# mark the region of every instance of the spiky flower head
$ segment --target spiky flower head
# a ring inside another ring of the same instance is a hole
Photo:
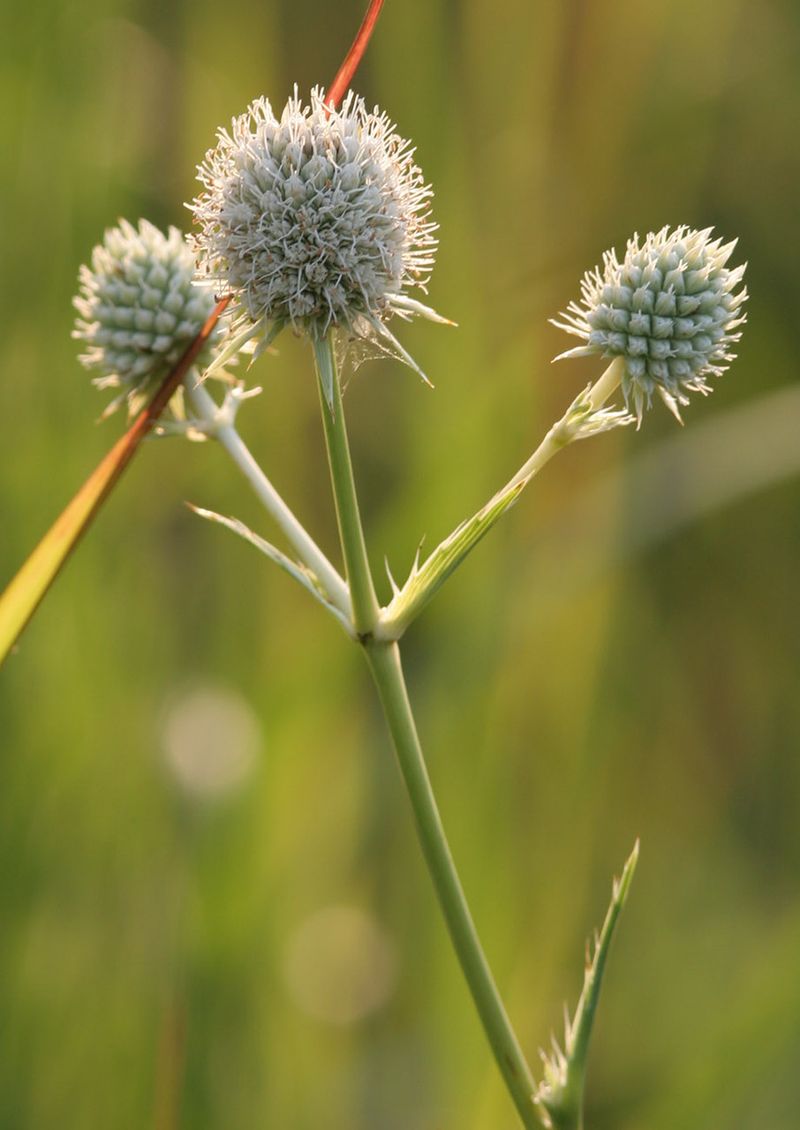
[[[88,348],[79,358],[86,367],[100,372],[93,382],[100,388],[118,388],[122,390],[107,410],[107,414],[127,398],[131,412],[136,411],[156,388],[205,323],[216,304],[212,292],[194,283],[195,265],[193,252],[178,229],[170,226],[167,235],[143,218],[136,228],[125,219],[105,232],[104,241],[93,249],[90,266],[82,266],[79,273],[80,291],[74,302],[78,315],[72,336],[84,342]],[[200,367],[210,359],[218,334],[213,332],[196,364]]]
[[[287,324],[317,340],[336,327],[350,337],[371,339],[415,366],[385,325],[393,313],[407,318],[416,313],[445,321],[406,293],[417,286],[424,291],[433,266],[436,243],[430,212],[431,191],[413,158],[414,151],[380,110],[368,111],[363,99],[349,92],[338,110],[325,104],[323,92],[315,87],[308,105],[302,103],[296,90],[278,117],[265,97],[256,100],[232,123],[230,132],[220,128],[216,145],[197,169],[204,190],[190,206],[200,230],[194,239],[200,270],[219,293],[233,295],[235,317],[242,335],[270,337]]]
[[[640,422],[644,407],[649,406],[655,391],[677,416],[692,390],[705,394],[712,390],[707,379],[722,374],[734,356],[730,348],[742,336],[738,329],[746,319],[741,307],[747,298],[746,288],[739,289],[746,265],[731,269],[726,265],[737,241],[723,244],[721,239],[711,239],[712,228],[699,231],[683,226],[648,234],[641,244],[637,234],[629,241],[621,263],[613,249],[604,254],[602,267],[586,273],[581,285],[581,302],[572,302],[553,324],[584,340],[585,344],[561,354],[559,358],[592,355],[624,358],[623,394]]]

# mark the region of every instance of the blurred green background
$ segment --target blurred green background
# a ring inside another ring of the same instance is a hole
[[[709,401],[692,402],[683,431],[659,408],[641,430],[582,444],[556,459],[408,635],[406,661],[421,732],[473,910],[525,1048],[534,1056],[579,990],[584,938],[603,916],[612,877],[639,835],[643,856],[609,969],[590,1066],[587,1130],[792,1130],[800,1124],[800,696],[799,692],[800,398],[796,344],[800,93],[800,10],[795,1],[389,1],[356,86],[417,140],[419,161],[435,187],[442,242],[430,300],[461,327],[409,326],[402,338],[435,381],[434,393],[394,361],[370,362],[354,376],[346,396],[374,563],[403,575],[423,534],[430,545],[504,482],[598,366],[548,362],[570,343],[546,321],[577,294],[580,274],[634,232],[682,222],[739,237],[753,300],[739,358]],[[187,498],[270,530],[220,450],[169,439],[145,447],[0,675],[0,1129],[5,1130],[509,1130],[516,1125],[444,934],[365,668],[332,621],[246,545],[187,512]],[[73,0],[3,5],[0,265],[3,307],[0,579],[6,580],[122,428],[121,417],[95,427],[103,402],[77,363],[70,333],[76,272],[107,226],[122,216],[187,226],[194,170],[218,127],[262,92],[280,106],[292,86],[329,82],[352,37],[364,4],[315,0]],[[251,375],[266,391],[241,413],[241,429],[275,482],[333,554],[335,537],[309,353],[289,336]]]

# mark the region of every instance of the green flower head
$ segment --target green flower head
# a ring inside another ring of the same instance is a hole
[[[90,266],[80,267],[80,292],[73,302],[78,312],[73,336],[87,345],[80,359],[87,368],[99,371],[93,383],[100,388],[118,388],[122,390],[107,410],[107,414],[127,398],[131,412],[136,411],[152,393],[203,326],[216,304],[211,290],[194,285],[195,258],[178,228],[170,227],[167,236],[146,220],[139,220],[138,229],[125,220],[106,231],[103,242],[93,249]],[[208,362],[218,335],[215,329],[197,362],[199,367]]]
[[[737,241],[723,244],[721,239],[711,239],[712,228],[698,231],[682,226],[648,234],[641,244],[637,234],[629,241],[621,263],[613,249],[604,254],[602,267],[586,273],[581,285],[581,302],[572,302],[553,324],[582,339],[586,343],[561,354],[559,358],[595,355],[624,358],[625,368],[622,383],[626,404],[641,422],[644,406],[650,407],[654,391],[678,417],[679,407],[688,404],[688,392],[710,393],[709,377],[720,375],[734,356],[730,348],[742,336],[738,328],[746,321],[742,308],[748,293],[740,286],[746,265],[730,269],[727,264]]]

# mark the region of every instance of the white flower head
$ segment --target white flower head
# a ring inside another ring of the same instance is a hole
[[[347,337],[372,340],[417,368],[385,325],[394,313],[406,318],[415,313],[445,321],[406,293],[415,286],[425,290],[434,262],[436,224],[430,218],[431,191],[414,159],[414,150],[381,111],[368,111],[363,99],[349,92],[338,110],[325,104],[323,90],[314,88],[308,105],[302,104],[296,89],[278,118],[266,98],[257,99],[232,123],[230,132],[220,128],[216,145],[197,169],[204,190],[190,206],[200,230],[194,238],[200,272],[219,293],[232,295],[235,324],[243,336],[271,338],[286,324],[318,340],[332,328],[342,330]]]
[[[93,249],[90,266],[82,266],[79,273],[80,291],[74,302],[78,315],[72,336],[88,346],[79,359],[88,368],[100,372],[93,382],[100,388],[118,388],[122,391],[105,412],[112,411],[127,398],[131,412],[136,411],[151,395],[206,322],[216,303],[211,292],[194,284],[195,264],[193,252],[178,229],[170,226],[167,235],[143,218],[136,228],[125,219],[105,232],[104,241]],[[218,334],[214,331],[196,363],[199,367],[211,357]]]
[[[677,417],[680,406],[688,404],[688,393],[694,391],[706,394],[712,390],[707,378],[722,374],[734,356],[730,348],[741,336],[739,329],[747,317],[741,309],[748,295],[745,288],[738,289],[744,275],[745,265],[731,269],[726,265],[737,241],[722,245],[722,239],[711,239],[712,228],[696,231],[684,226],[648,234],[641,244],[636,234],[628,243],[622,263],[613,249],[604,254],[602,267],[586,273],[581,285],[581,303],[573,302],[554,324],[586,342],[556,358],[595,355],[624,358],[622,386],[626,404],[633,409],[639,422],[655,391]]]

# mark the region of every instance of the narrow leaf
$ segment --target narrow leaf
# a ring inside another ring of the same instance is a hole
[[[637,841],[619,879],[615,879],[612,886],[612,897],[601,932],[587,948],[587,959],[582,990],[573,1020],[565,1015],[565,1046],[563,1052],[554,1039],[551,1053],[543,1056],[545,1076],[535,1096],[537,1106],[544,1112],[554,1130],[580,1130],[583,1124],[583,1098],[589,1045],[604,972],[611,944],[619,917],[626,900],[638,859],[639,845]]]
[[[228,303],[229,298],[222,298],[199,333],[164,380],[150,404],[141,412],[128,430],[116,443],[79,490],[0,596],[0,664],[4,661],[70,554],[139,447],[191,367]]]
[[[502,491],[473,516],[459,525],[450,535],[437,546],[420,566],[416,560],[407,580],[383,611],[379,632],[382,639],[398,639],[410,623],[506,510],[513,505],[527,482],[523,480]]]
[[[328,91],[326,104],[334,110],[348,89],[365,52],[373,32],[385,0],[371,0],[366,14],[351,46]]]
[[[348,617],[338,608],[329,601],[320,582],[314,573],[303,565],[292,560],[280,550],[258,535],[238,519],[221,515],[215,512],[188,504],[190,509],[199,516],[207,520],[221,524],[250,543],[299,583],[340,622],[350,636],[354,636],[353,627]]]

